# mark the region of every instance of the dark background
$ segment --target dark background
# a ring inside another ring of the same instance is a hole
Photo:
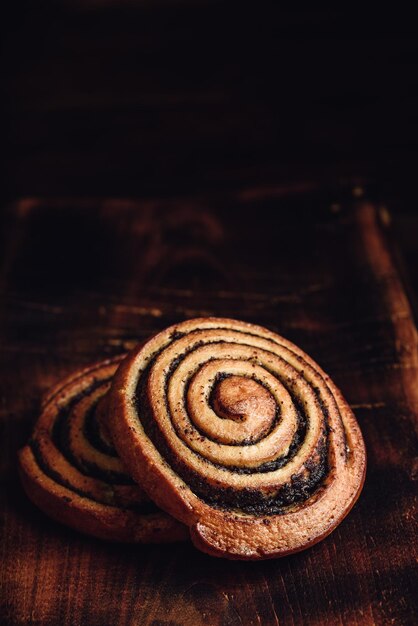
[[[395,227],[414,284],[418,289],[418,223],[415,215],[418,130],[418,69],[414,19],[399,12],[381,10],[372,14],[334,10],[277,11],[273,3],[195,2],[118,2],[93,0],[84,2],[12,2],[3,12],[2,54],[4,182],[2,186],[2,205],[24,196],[74,196],[153,197],[186,195],[265,186],[293,186],[310,180],[328,188],[362,186],[368,196],[388,205],[395,216]]]

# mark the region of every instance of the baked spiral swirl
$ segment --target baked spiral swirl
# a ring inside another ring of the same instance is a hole
[[[119,357],[77,372],[60,383],[45,396],[41,412],[30,441],[19,453],[19,465],[22,482],[29,498],[41,509],[51,517],[77,530],[105,539],[130,542],[163,542],[186,538],[188,529],[157,508],[126,472],[114,448],[106,427],[107,409],[107,394],[111,379],[121,360]]]
[[[214,555],[245,559],[259,559],[280,556],[301,550],[328,535],[350,510],[359,495],[365,476],[365,450],[362,436],[354,416],[338,389],[313,360],[292,343],[265,328],[229,319],[203,318],[184,322],[166,329],[133,352],[120,367],[113,381],[110,394],[109,425],[117,449],[133,477],[142,485],[157,504],[190,527],[192,539],[197,547]]]

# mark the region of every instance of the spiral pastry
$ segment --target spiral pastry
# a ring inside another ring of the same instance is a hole
[[[45,396],[41,412],[30,441],[19,453],[19,465],[22,482],[29,498],[41,509],[51,517],[75,529],[103,539],[131,542],[164,542],[184,539],[188,535],[186,527],[158,509],[128,475],[115,451],[106,426],[107,412],[107,394],[111,379],[120,362],[119,357],[95,365],[74,374],[57,385]]]
[[[260,559],[280,556],[301,550],[317,542],[331,532],[349,511],[358,497],[365,476],[365,448],[359,427],[348,405],[331,380],[310,357],[292,343],[262,327],[229,319],[203,318],[184,322],[163,331],[131,354],[120,367],[113,381],[109,399],[109,426],[117,449],[133,476],[159,506],[189,526],[193,542],[198,548],[214,555],[240,559]]]

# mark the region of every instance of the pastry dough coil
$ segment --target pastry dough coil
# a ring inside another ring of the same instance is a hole
[[[76,529],[101,538],[132,542],[170,541],[185,537],[185,528],[160,510],[149,499],[144,492],[129,476],[115,450],[106,426],[107,412],[107,395],[111,379],[121,360],[120,356],[79,371],[58,384],[45,396],[41,412],[30,441],[19,453],[19,462],[22,481],[29,498],[50,516]]]
[[[236,558],[266,558],[299,550],[327,535],[351,508],[362,486],[365,468],[364,443],[357,423],[348,405],[334,384],[312,359],[292,343],[262,327],[222,318],[203,318],[181,323],[162,332],[132,354],[121,367],[112,385],[110,423],[116,445],[131,473],[142,484],[157,503],[192,528],[192,537],[198,547],[211,553]]]

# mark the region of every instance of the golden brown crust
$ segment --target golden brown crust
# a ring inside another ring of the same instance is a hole
[[[191,527],[192,542],[200,549],[214,555],[237,559],[265,559],[297,552],[324,538],[340,523],[356,501],[363,485],[366,463],[364,443],[355,417],[335,385],[313,360],[292,343],[261,327],[223,318],[201,318],[176,325],[162,332],[127,357],[114,378],[109,398],[109,426],[117,449],[133,477],[142,484],[156,504]],[[242,403],[236,390],[242,383]],[[276,409],[273,416],[271,397]]]
[[[19,470],[24,488],[29,498],[42,510],[52,518],[77,530],[107,540],[127,542],[165,542],[185,539],[188,533],[185,527],[153,505],[143,491],[131,480],[114,450],[103,423],[106,410],[105,396],[110,385],[110,381],[122,358],[118,357],[94,365],[73,374],[50,390],[44,398],[41,414],[35,426],[31,440],[19,453]]]

